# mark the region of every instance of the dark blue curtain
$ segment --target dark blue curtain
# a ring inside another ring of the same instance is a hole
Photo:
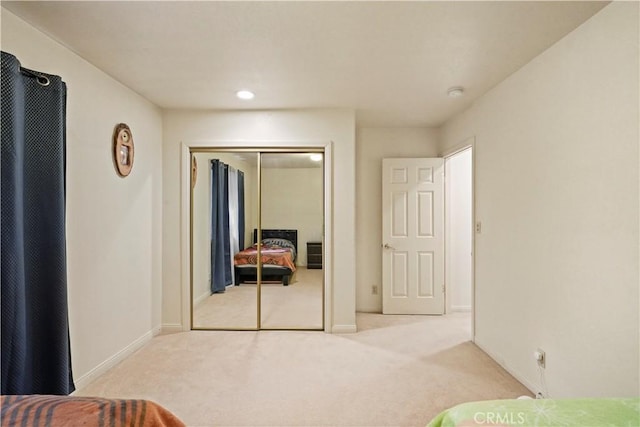
[[[242,251],[245,247],[245,225],[244,202],[244,173],[238,169],[237,176],[238,174],[238,210],[239,246],[239,250]]]
[[[211,162],[211,265],[211,292],[214,293],[224,292],[226,288],[224,246],[225,248],[224,231],[224,209],[225,205],[224,196],[225,192],[223,187],[224,181],[224,164],[215,158]],[[228,239],[225,244],[228,246]]]
[[[66,86],[60,77],[24,69],[13,55],[2,52],[1,63],[1,288],[2,321],[1,328],[1,394],[69,394],[75,389],[72,378],[69,337],[67,303],[65,219],[65,170]]]
[[[225,292],[227,286],[233,283],[234,272],[232,268],[232,262],[233,256],[230,243],[231,236],[229,216],[229,166],[217,159],[211,159],[211,293],[218,293]],[[238,209],[240,250],[244,249],[244,217],[244,173],[238,170]]]
[[[233,273],[231,264],[232,260],[231,248],[230,243],[231,235],[229,227],[229,169],[228,165],[222,163],[224,172],[223,179],[223,188],[224,186],[223,196],[221,203],[223,206],[223,238],[225,243],[224,246],[224,257],[225,285],[231,285],[233,282]]]

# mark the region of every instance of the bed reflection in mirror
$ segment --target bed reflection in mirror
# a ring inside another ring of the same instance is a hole
[[[193,152],[199,168],[197,181],[192,190],[192,254],[192,329],[324,329],[323,313],[324,289],[323,261],[324,199],[323,157],[322,153],[240,152],[215,152]]]

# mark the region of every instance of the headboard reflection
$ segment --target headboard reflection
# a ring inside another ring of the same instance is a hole
[[[285,229],[262,229],[262,239],[271,238],[283,238],[288,240],[292,242],[297,251],[298,250],[297,241],[297,230]],[[257,229],[254,229],[253,238],[254,245],[257,241]]]

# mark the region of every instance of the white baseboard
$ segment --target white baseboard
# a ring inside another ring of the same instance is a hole
[[[154,337],[158,335],[162,332],[162,325],[157,325],[152,329],[152,333]]]
[[[452,305],[451,308],[451,312],[471,312],[471,306],[466,306],[459,305],[461,306],[456,305]]]
[[[210,291],[205,291],[205,292],[196,298],[194,302],[194,307],[198,306],[201,303],[207,298],[212,295]]]
[[[181,324],[162,324],[160,333],[165,334],[170,333],[174,333],[183,332],[184,330],[183,325]]]
[[[475,344],[492,359],[497,363],[511,375],[528,389],[535,395],[537,390],[541,388],[537,385],[532,383],[519,373],[508,367],[502,358],[488,350],[481,344],[474,340]]]
[[[98,377],[102,375],[129,356],[149,342],[153,336],[153,331],[149,331],[121,350],[101,363],[84,375],[74,380],[77,390],[81,390]]]
[[[354,323],[353,325],[333,325],[331,332],[336,334],[345,333],[356,333],[357,331],[357,327]]]

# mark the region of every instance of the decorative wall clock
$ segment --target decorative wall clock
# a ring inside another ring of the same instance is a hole
[[[198,167],[197,162],[195,155],[192,154],[191,171],[191,182],[192,188],[195,187],[197,178],[197,172]]]
[[[128,176],[132,170],[134,158],[134,143],[130,128],[127,124],[121,123],[115,126],[113,137],[113,157],[116,170],[119,176],[124,177]]]

